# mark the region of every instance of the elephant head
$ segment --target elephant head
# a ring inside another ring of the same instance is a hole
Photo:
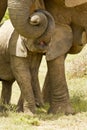
[[[72,7],[77,6],[83,4],[87,2],[87,0],[65,0],[65,5],[68,7]]]
[[[52,32],[51,30],[53,30],[54,26],[54,20],[52,16],[46,12],[44,10],[44,12],[40,10],[37,11],[35,11],[37,8],[38,7],[34,8],[34,10],[32,14],[31,15],[31,11],[32,9],[31,9],[34,4],[37,4],[35,5],[40,7],[38,8],[41,9],[40,6],[40,4],[44,4],[43,3],[43,0],[41,0],[42,2],[39,3],[39,0],[8,0],[8,8],[11,20],[12,23],[15,28],[19,34],[20,34],[26,38],[35,39],[40,38],[38,37],[44,36],[44,33],[47,32],[48,32],[48,36],[49,35],[49,29],[50,31],[51,32]],[[51,22],[52,20],[51,25],[53,27],[50,27],[50,30],[49,27],[48,28],[49,24],[49,18],[47,17],[50,17]],[[43,9],[43,6],[42,7]]]

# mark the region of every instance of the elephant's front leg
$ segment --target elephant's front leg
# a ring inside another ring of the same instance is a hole
[[[42,56],[43,54],[38,53],[32,54],[31,52],[30,56],[31,55],[30,63],[30,67],[32,79],[31,83],[32,85],[34,94],[36,106],[38,107],[43,106],[43,101],[41,92],[40,85],[39,81],[38,76],[39,69],[42,58]]]
[[[64,64],[65,56],[61,56],[53,60],[47,62],[48,66],[48,71],[50,83],[51,95],[50,106],[49,113],[56,113],[63,112],[65,114],[73,114],[73,111],[71,106],[70,103],[69,95],[66,81],[65,74],[65,66]]]
[[[43,87],[42,92],[44,103],[47,103],[45,102],[49,103],[50,101],[50,90],[51,92],[50,87],[50,83],[48,71],[45,78],[45,81]]]
[[[35,113],[35,101],[33,92],[31,82],[31,76],[29,68],[29,63],[27,58],[23,58],[14,56],[11,56],[11,65],[12,71],[15,77],[15,78],[17,81],[21,90],[21,92],[23,95],[23,97],[26,103],[25,102],[24,108],[24,112],[26,112],[30,114],[32,113],[30,112]]]
[[[24,107],[23,109],[24,105],[24,98],[22,93],[21,92],[17,105],[17,111],[20,112],[24,112]]]

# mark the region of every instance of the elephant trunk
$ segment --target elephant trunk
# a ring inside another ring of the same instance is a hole
[[[44,16],[46,15],[40,12],[34,12],[30,17],[30,9],[32,5],[33,3],[34,5],[34,0],[8,0],[8,7],[9,13],[11,20],[11,21],[13,25],[17,31],[18,33],[27,38],[37,38],[41,36],[45,31],[48,25],[48,21],[46,16]]]

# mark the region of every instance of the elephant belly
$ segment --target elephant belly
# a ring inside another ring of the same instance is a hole
[[[62,0],[58,1],[56,0],[50,0],[52,1],[48,0],[49,1],[44,3],[46,3],[46,8],[53,16],[55,20],[56,25],[57,23],[60,24],[60,23],[63,24],[68,24],[68,26],[71,22],[71,10],[73,10],[64,6],[64,1]]]
[[[87,27],[87,3],[80,6],[70,8],[65,6],[64,4],[64,0],[56,1],[58,0],[48,0],[48,2],[45,2],[46,6],[46,9],[52,14],[54,18],[56,23],[62,24],[66,24],[70,25],[72,23],[79,25],[83,27]]]
[[[72,23],[76,24],[85,28],[87,27],[87,11],[83,11],[75,10],[73,12],[72,19]],[[79,16],[80,16],[80,17],[79,18]]]

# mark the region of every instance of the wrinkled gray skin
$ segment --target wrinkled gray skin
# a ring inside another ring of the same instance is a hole
[[[0,53],[1,53],[0,58],[1,56],[1,73],[0,78],[2,82],[2,93],[1,95],[3,103],[9,103],[11,95],[11,88],[14,81],[15,80],[17,81],[20,87],[21,93],[21,95],[18,103],[19,109],[23,110],[23,102],[25,101],[24,107],[24,111],[28,113],[29,112],[35,113],[35,104],[40,106],[43,104],[42,100],[41,95],[38,78],[38,70],[42,56],[43,53],[44,53],[47,51],[49,43],[51,39],[51,35],[53,32],[55,25],[53,17],[46,11],[42,10],[41,10],[33,13],[28,20],[27,25],[29,25],[29,27],[27,26],[25,27],[29,28],[28,32],[26,33],[30,32],[27,36],[24,30],[25,26],[23,29],[23,32],[21,31],[21,35],[18,34],[18,32],[20,33],[20,31],[17,31],[19,32],[14,31],[14,29],[8,20],[1,28],[0,31],[0,41],[1,49],[0,47],[1,52]],[[38,9],[35,4],[35,7],[31,7],[30,11]],[[32,28],[35,33],[35,34],[30,31]],[[34,53],[30,52],[34,49]],[[40,54],[36,52],[41,52],[42,54]],[[8,67],[5,71],[6,66],[8,66]],[[25,17],[24,21],[26,19]]]
[[[64,0],[37,0],[42,5],[44,4],[45,6],[44,7],[46,10],[52,14],[55,20],[56,26],[55,30],[51,38],[51,41],[47,53],[46,51],[46,55],[48,70],[48,76],[50,76],[46,79],[49,79],[47,83],[45,83],[45,88],[47,91],[47,85],[49,86],[50,94],[50,106],[49,113],[52,113],[63,112],[66,114],[73,113],[72,107],[71,107],[69,99],[69,95],[66,81],[65,74],[65,66],[64,64],[66,55],[68,52],[73,53],[77,53],[81,50],[84,45],[81,41],[83,30],[87,31],[86,27],[87,22],[86,18],[87,16],[85,12],[87,8],[87,4],[82,5],[74,8],[75,7],[70,8],[65,6]],[[9,6],[10,17],[13,25],[21,35],[27,37],[28,34],[26,30],[27,28],[26,26],[25,31],[24,33],[23,29],[25,29],[20,25],[24,25],[19,23],[23,22],[24,18],[23,14],[21,17],[20,12],[20,7],[22,10],[22,6],[23,2],[19,1],[19,3],[15,2],[15,0],[9,0],[9,2],[8,6]],[[32,4],[28,3],[30,2],[29,0],[26,0],[25,5],[23,6],[27,7],[27,5],[31,5],[35,2],[35,0],[31,2]],[[23,8],[22,12],[22,15],[25,11]],[[16,22],[15,16],[16,17],[18,21]],[[44,96],[45,98],[45,94],[43,90]],[[12,4],[10,1],[14,2]],[[21,6],[16,6],[19,4]],[[24,17],[28,17],[28,14],[27,16]],[[29,36],[31,36],[30,33]],[[47,94],[49,92],[48,90]]]
[[[18,34],[14,29],[10,21],[5,22],[1,27],[0,30],[0,64],[2,67],[1,66],[0,78],[2,82],[2,93],[1,95],[3,103],[8,104],[9,104],[10,99],[11,95],[11,88],[14,81],[15,80],[17,81],[20,87],[21,93],[21,95],[18,103],[19,109],[23,110],[23,105],[24,107],[24,111],[28,113],[30,112],[35,113],[35,103],[37,106],[41,106],[43,103],[40,90],[38,78],[38,71],[40,64],[42,56],[42,54],[46,52],[48,48],[49,43],[47,41],[50,37],[51,33],[53,31],[54,27],[55,26],[53,17],[47,12],[45,11],[39,11],[40,17],[41,18],[45,16],[48,23],[46,31],[39,39],[39,40],[33,38],[33,39],[26,38]],[[36,23],[32,24],[32,21],[30,21],[32,25],[30,26],[36,26],[37,29]],[[41,44],[40,41],[38,41],[44,37],[44,42],[43,39]],[[31,52],[31,48],[35,49],[34,50],[34,52]],[[35,15],[37,17],[36,13],[31,17],[32,19]],[[49,24],[51,21],[51,27]],[[45,42],[46,41],[46,44],[44,44]],[[42,27],[44,25],[43,23]],[[23,103],[24,101],[25,103],[25,104]],[[49,35],[48,37],[46,36]],[[50,30],[52,29],[52,31]],[[41,55],[40,53],[41,51]],[[40,26],[40,23],[39,24]],[[38,28],[39,30],[39,27]],[[8,69],[5,69],[6,68]]]
[[[71,27],[73,35],[73,39],[72,46],[69,51],[66,52],[73,54],[80,52],[84,45],[81,40],[82,40],[82,35],[83,31],[87,32],[87,13],[86,15],[87,9],[87,3],[82,4],[84,5],[79,5],[76,7],[72,7],[70,8],[65,6],[64,0],[58,0],[60,1],[54,0],[47,0],[49,1],[44,0],[46,8],[49,12],[53,15],[56,22],[56,25],[61,24],[65,25],[69,25]],[[48,70],[44,85],[43,90],[43,97],[45,102],[50,102],[51,106],[49,110],[49,112],[58,113],[56,112],[61,110],[58,110],[58,108],[62,110],[67,114],[67,111],[69,114],[69,112],[73,113],[72,109],[69,107],[71,109],[68,109],[69,104],[68,103],[66,99],[66,96],[68,99],[67,85],[65,79],[65,72],[63,67],[65,66],[64,63],[63,55],[60,55],[60,56],[53,60],[52,68],[50,67],[51,61],[48,61]],[[60,41],[64,40],[62,36]],[[66,39],[68,38],[68,35],[66,35]],[[64,42],[65,44],[67,43],[66,40]],[[80,0],[78,0],[77,4],[78,2],[79,4]],[[63,54],[66,56],[67,53]],[[57,50],[54,52],[58,51],[58,47]],[[71,2],[74,3],[74,1]],[[62,61],[62,66],[61,64]],[[69,0],[65,0],[67,1]],[[54,11],[53,9],[54,7]],[[64,88],[65,86],[65,90]],[[68,105],[65,105],[66,104]]]
[[[28,48],[27,48],[30,43],[24,39],[21,39],[24,37],[20,37],[18,34],[13,28],[9,21],[7,21],[7,22],[3,24],[0,30],[0,38],[1,44],[0,53],[0,64],[1,66],[0,71],[1,73],[0,78],[3,84],[2,88],[2,97],[3,103],[9,103],[11,92],[11,88],[13,81],[14,83],[15,78],[19,85],[21,90],[21,95],[18,104],[19,110],[23,110],[23,103],[25,98],[25,94],[27,94],[28,90],[29,89],[29,96],[28,94],[29,105],[25,104],[24,107],[24,111],[28,111],[25,109],[30,108],[31,111],[34,112],[33,110],[35,107],[35,103],[41,105],[43,103],[41,99],[41,95],[38,81],[38,71],[39,67],[42,57],[43,53],[39,53],[27,51]],[[58,26],[58,29],[57,27],[53,36],[53,41],[57,42],[56,41],[56,35],[61,34],[59,35],[63,35],[65,41],[66,35],[68,35],[68,40],[66,39],[68,43],[72,42],[72,33],[71,29],[67,26],[62,26],[64,27]],[[61,73],[64,74],[64,63],[65,56],[61,56],[60,58],[59,56],[59,61],[58,63],[54,62],[56,60],[54,60],[47,62],[49,66],[49,71],[54,71],[55,66],[58,70],[57,71],[56,69],[57,73]],[[67,93],[65,101],[69,102],[68,95],[68,93]],[[64,85],[64,90],[65,92],[66,88]],[[64,33],[61,32],[62,28],[64,32]],[[60,87],[58,91],[62,90],[61,89]],[[65,79],[64,75],[64,82],[65,84]],[[59,101],[60,103],[60,99],[56,99]],[[59,81],[59,86],[61,83],[61,81],[60,83]],[[26,90],[24,94],[24,89]],[[35,97],[35,99],[33,98],[30,97]],[[26,58],[26,54],[27,52],[27,56]],[[58,66],[60,67],[56,67],[56,65]],[[32,89],[33,87],[33,91],[32,93]],[[20,43],[21,41],[22,45]],[[31,90],[30,90],[29,88],[31,88]],[[63,42],[62,40],[61,43]],[[62,78],[61,76],[60,79]],[[33,104],[34,102],[34,105],[31,104]],[[51,65],[52,63],[52,67]],[[53,67],[54,65],[54,69]],[[36,98],[36,102],[35,100]],[[69,109],[68,107],[67,109]],[[5,30],[7,31],[4,31]],[[62,82],[63,83],[63,80]],[[61,101],[62,103],[62,100]]]
[[[48,68],[48,73],[49,77],[46,79],[50,79],[45,83],[45,87],[46,86],[44,90],[47,90],[47,86],[48,84],[49,88],[47,92],[48,93],[50,89],[50,91],[50,105],[49,114],[50,112],[52,113],[63,112],[66,114],[73,113],[73,111],[70,104],[68,91],[65,76],[65,67],[64,63],[66,55],[68,52],[72,53],[76,53],[80,51],[82,48],[82,46],[84,46],[81,41],[82,33],[85,29],[86,32],[86,14],[85,12],[83,16],[83,12],[86,11],[86,4],[79,6],[76,8],[71,8],[65,7],[65,4],[63,0],[58,1],[56,0],[47,0],[49,1],[44,0],[38,1],[40,0],[34,0],[28,1],[30,0],[25,0],[25,4],[24,2],[19,0],[17,4],[15,1],[16,0],[9,0],[8,6],[9,6],[10,17],[14,27],[15,27],[19,34],[26,37],[27,38],[32,39],[32,37],[37,39],[37,41],[43,41],[44,40],[44,38],[47,43],[49,40],[48,35],[44,35],[47,36],[46,39],[43,37],[43,40],[42,39],[41,35],[43,36],[43,32],[45,32],[42,30],[38,31],[38,33],[27,24],[26,25],[23,23],[27,23],[29,18],[30,14],[27,9],[28,9],[27,6],[29,5],[29,12],[32,4],[36,1],[40,5],[42,6],[38,6],[42,9],[44,8],[50,12],[53,16],[55,20],[56,26],[56,28],[51,38],[50,46],[49,47],[47,53],[46,51],[46,56]],[[31,44],[29,48],[32,50],[30,51],[35,51],[35,48],[32,47]],[[15,61],[15,57],[14,55],[11,59]],[[38,22],[38,20],[36,20],[36,25]],[[81,21],[81,15],[83,19]],[[30,21],[32,22],[31,18]],[[25,8],[22,7],[25,6]],[[45,2],[45,7],[44,5]],[[20,11],[21,8],[21,13]],[[19,15],[22,14],[24,15]],[[25,15],[24,13],[25,11]],[[31,41],[32,44],[32,40]],[[50,80],[50,84],[49,82]]]

